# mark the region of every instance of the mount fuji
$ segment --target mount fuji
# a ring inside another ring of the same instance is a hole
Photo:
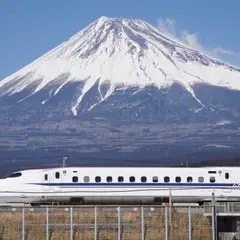
[[[0,81],[0,124],[27,124],[71,120],[101,121],[115,123],[162,123],[166,124],[177,123],[222,123],[231,122],[240,123],[240,69],[232,66],[189,47],[161,33],[153,26],[142,20],[101,17],[72,37],[19,71]]]

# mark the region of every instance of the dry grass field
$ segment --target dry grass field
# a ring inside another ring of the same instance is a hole
[[[24,230],[25,240],[39,240],[46,239],[47,230],[46,223],[46,208],[26,208],[24,215]],[[74,240],[93,240],[95,231],[94,226],[95,217],[94,214],[94,208],[73,208],[72,220],[73,224],[73,230],[72,234]],[[70,239],[70,208],[49,208],[48,215],[48,232],[50,240],[65,240]],[[144,210],[144,235],[146,240],[165,240],[166,229],[165,212],[165,208],[150,208],[146,207]],[[98,207],[97,214],[97,224],[98,222],[97,235],[99,240],[111,240],[118,239],[118,213],[117,208],[113,208]],[[121,209],[121,240],[140,240],[142,235],[141,212],[141,208],[135,207]],[[188,211],[183,209],[174,208],[168,211],[167,231],[169,240],[179,240],[188,239],[189,229]],[[22,239],[22,222],[23,220],[21,211],[14,211],[0,211],[0,240],[9,240]],[[192,239],[197,240],[211,240],[211,221],[200,212],[195,210],[191,215],[191,223]]]

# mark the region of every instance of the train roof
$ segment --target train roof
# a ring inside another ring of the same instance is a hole
[[[174,170],[179,169],[177,170],[184,169],[213,169],[218,170],[223,169],[221,170],[228,169],[235,169],[239,168],[240,170],[240,166],[215,166],[205,167],[207,166],[201,167],[189,167],[185,166],[177,167],[151,167],[131,166],[127,167],[129,166],[122,167],[118,166],[114,167],[115,166],[108,167],[110,166],[104,167],[105,166],[100,167],[96,166],[68,166],[64,167],[58,166],[60,167],[52,167],[40,168],[24,169],[17,171],[14,172],[17,173],[15,172],[33,171],[42,171],[51,170],[70,169],[68,170],[75,169],[116,169],[157,169],[170,169]]]

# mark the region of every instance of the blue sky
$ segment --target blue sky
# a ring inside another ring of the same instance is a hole
[[[100,16],[132,18],[138,18],[146,21],[158,27],[167,34],[173,36],[190,45],[233,64],[240,67],[240,33],[239,29],[240,17],[239,11],[240,7],[240,1],[236,0],[231,0],[227,1],[221,0],[147,0],[86,0],[43,0],[39,1],[27,0],[0,0],[0,29],[1,33],[0,42],[0,79],[1,79],[13,73],[40,56],[67,39]]]

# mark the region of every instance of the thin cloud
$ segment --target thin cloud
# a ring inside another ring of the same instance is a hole
[[[189,31],[185,30],[181,31],[179,35],[176,32],[176,21],[170,18],[165,18],[167,19],[159,19],[158,24],[158,28],[161,32],[170,37],[177,40],[186,45],[192,48],[196,49],[200,51],[208,54],[215,57],[220,57],[226,55],[236,56],[240,56],[240,53],[235,52],[231,50],[222,48],[222,47],[211,48],[204,46],[200,43],[199,36],[197,33],[190,33]]]
[[[204,51],[204,49],[201,45],[199,41],[199,37],[198,37],[197,33],[189,33],[189,32],[185,30],[183,31],[178,35],[177,36],[176,29],[176,25],[175,20],[171,19],[172,18],[167,18],[165,19],[159,19],[158,24],[158,29],[163,33],[169,37],[170,37],[188,46],[201,51]]]
[[[187,45],[193,48],[203,51],[205,51],[205,50],[201,44],[200,44],[198,35],[195,33],[190,33],[187,31],[183,31],[180,36],[180,40]]]
[[[162,32],[169,36],[174,37],[176,35],[175,30],[175,20],[174,20],[170,18],[165,18],[167,19],[159,19],[158,24],[158,29]]]
[[[218,54],[229,55],[240,55],[240,53],[237,53],[231,50],[224,49],[220,47],[218,47],[214,49],[214,53]]]

